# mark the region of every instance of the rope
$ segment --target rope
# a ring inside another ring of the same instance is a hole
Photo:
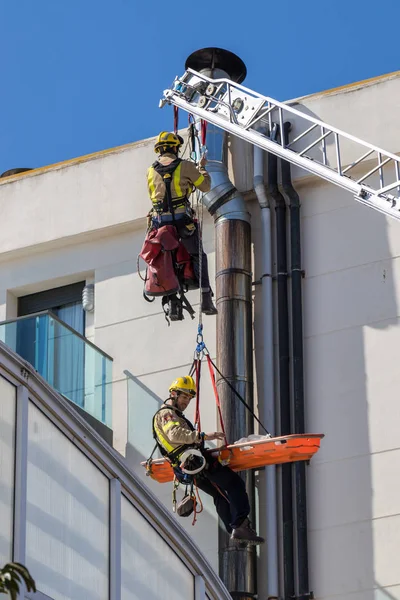
[[[200,389],[201,367],[201,360],[197,358],[195,367],[196,375],[196,387],[197,391],[196,395],[195,416],[194,421],[197,431],[201,431],[200,407]]]
[[[201,138],[202,146],[205,146],[206,144],[207,126],[207,121],[203,120],[201,120]]]
[[[217,405],[222,431],[223,431],[226,445],[228,445],[225,429],[223,421],[222,412],[214,374],[212,366],[215,370],[250,413],[267,435],[270,435],[268,431],[251,408],[233,386],[221,372],[212,360],[203,339],[203,329],[201,305],[202,273],[202,233],[204,214],[204,206],[201,200],[202,196],[201,192],[197,189],[196,200],[196,212],[198,216],[198,237],[199,243],[198,247],[200,304],[198,328],[194,358],[192,366],[191,373],[196,372],[196,380],[200,386],[200,378],[201,360],[203,356],[206,356]],[[195,119],[192,114],[188,114],[189,130],[189,137],[192,143],[192,150],[191,155],[197,163],[197,156],[195,138],[197,139],[200,149],[204,148],[206,143],[207,127],[207,122],[202,119],[200,128],[201,140],[199,138],[199,133],[194,126]],[[200,425],[199,392],[199,386],[196,403],[195,423]]]
[[[241,402],[247,409],[253,417],[263,429],[267,435],[271,435],[246,402],[240,394],[221,372],[217,367],[210,357],[208,351],[206,355],[209,360],[211,364],[224,381]]]
[[[196,358],[194,358],[194,359],[191,366],[189,373],[189,376],[193,377],[194,371],[195,373],[196,363]]]
[[[197,520],[197,515],[201,513],[203,510],[203,504],[201,499],[196,481],[196,479],[194,479],[193,483],[197,491],[193,495],[193,488],[192,486],[192,491],[194,503],[194,515],[192,523],[192,526],[194,526]],[[199,504],[201,508],[199,509],[201,510],[197,510],[197,504]],[[197,494],[197,499],[196,497]],[[197,501],[198,498],[198,503]]]
[[[199,242],[198,247],[199,273],[199,283],[200,297],[199,320],[199,324],[202,324],[201,296],[202,284],[202,268],[203,264],[202,257],[203,251],[202,236],[204,212],[204,206],[201,200],[202,194],[197,192],[196,196],[197,196],[196,200],[197,202],[196,211],[198,214],[198,221],[197,225],[198,229],[198,238]]]
[[[203,325],[199,323],[196,348],[194,354],[194,358],[190,372],[191,377],[194,372],[196,361],[201,362],[201,358],[205,356],[207,360],[210,371],[210,373],[213,384],[215,383],[215,377],[210,368],[211,365],[235,395],[246,408],[264,431],[265,431],[266,435],[272,436],[251,408],[240,394],[229,381],[221,372],[211,358],[208,349],[203,340]],[[217,404],[219,401],[219,396],[215,385],[214,392],[217,399],[218,397]],[[224,428],[223,433],[225,434]]]
[[[222,432],[223,432],[225,441],[226,447],[228,444],[222,413],[221,406],[215,380],[215,375],[212,367],[211,360],[210,356],[207,354],[206,356],[210,374],[211,380],[216,401],[218,413],[219,415]]]
[[[141,274],[140,269],[140,255],[137,256],[137,261],[136,265],[137,269],[137,273],[142,281],[146,282],[147,281],[147,277],[143,277]],[[146,271],[147,273],[147,268]]]
[[[199,303],[199,325],[202,325],[202,312],[201,308],[202,300],[202,279],[203,263],[202,259],[203,249],[202,236],[203,230],[204,210],[204,206],[202,200],[203,195],[200,190],[196,190],[196,209],[197,219],[198,241],[198,250],[199,272],[199,294],[200,298]],[[198,130],[192,125],[195,137],[196,136],[199,147],[199,152],[201,152],[201,147],[204,146],[205,141],[204,124],[205,122],[201,121],[201,144],[200,146],[199,134]],[[200,158],[195,151],[195,144],[193,140],[193,148],[197,164]]]

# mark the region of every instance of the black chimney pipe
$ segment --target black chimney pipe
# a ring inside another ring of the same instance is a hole
[[[268,175],[267,196],[274,202],[276,215],[276,252],[277,274],[278,326],[278,338],[280,413],[280,435],[287,435],[291,433],[290,372],[289,359],[289,320],[287,278],[288,280],[287,264],[286,204],[285,200],[278,187],[278,158],[274,155],[268,152]],[[283,464],[281,468],[283,537],[283,564],[284,598],[288,600],[294,597],[295,590],[294,581],[294,540],[292,471],[291,464]],[[271,139],[278,139],[280,135],[278,125],[274,124],[271,133]]]
[[[281,160],[282,190],[289,201],[290,217],[290,237],[291,259],[290,273],[291,287],[292,335],[292,367],[293,389],[293,417],[294,433],[299,434],[305,433],[304,369],[303,362],[303,331],[302,308],[302,288],[301,243],[300,198],[293,186],[291,179],[291,166],[289,162]],[[296,515],[297,574],[297,586],[296,595],[299,600],[307,600],[313,597],[309,584],[308,545],[307,528],[306,465],[303,460],[293,464],[295,480]],[[290,122],[285,122],[283,135],[286,146],[289,142]]]

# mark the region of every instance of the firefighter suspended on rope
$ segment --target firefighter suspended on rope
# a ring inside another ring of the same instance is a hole
[[[200,159],[198,168],[193,161],[180,159],[178,155],[184,139],[175,133],[161,131],[154,148],[159,157],[148,170],[147,175],[148,190],[152,204],[152,208],[149,214],[149,227],[144,246],[140,255],[154,269],[146,276],[154,279],[146,286],[146,294],[150,296],[164,296],[163,303],[169,302],[169,317],[173,320],[182,320],[182,311],[170,304],[171,298],[186,285],[186,290],[201,286],[201,311],[207,315],[213,315],[217,312],[212,300],[213,295],[209,281],[207,257],[202,247],[198,223],[195,212],[190,203],[189,196],[195,188],[203,192],[210,190],[211,180],[205,168],[206,160],[204,156]],[[165,250],[177,251],[174,258],[175,266],[183,266],[182,277],[176,277],[177,269],[168,268],[168,254]],[[157,255],[158,263],[151,261],[157,243],[164,252],[159,251]],[[193,266],[194,277],[190,275],[190,266]],[[186,264],[190,261],[191,265]]]
[[[153,435],[162,455],[168,458],[172,465],[176,481],[193,490],[193,486],[213,497],[217,513],[234,542],[254,545],[263,543],[264,539],[256,534],[248,518],[250,507],[245,485],[241,477],[227,466],[223,466],[220,462],[205,451],[205,441],[226,439],[224,432],[204,433],[196,429],[183,414],[190,402],[196,395],[196,384],[191,376],[183,376],[174,380],[169,389],[169,397],[153,417]],[[189,516],[195,507],[194,493],[186,493],[177,511],[180,516]]]
[[[251,407],[231,383],[218,368],[212,359],[203,339],[203,331],[202,316],[200,312],[193,363],[189,375],[196,374],[195,390],[196,388],[195,428],[190,424],[191,435],[195,440],[195,444],[200,443],[195,433],[201,430],[200,405],[201,360],[206,359],[213,389],[222,433],[217,439],[224,437],[224,445],[211,449],[202,447],[201,452],[212,461],[216,460],[223,466],[229,465],[231,471],[237,472],[262,468],[268,465],[310,460],[319,450],[321,441],[325,435],[312,433],[296,434],[274,437],[270,434]],[[216,381],[217,372],[221,381],[230,389],[234,398],[242,404],[257,423],[259,427],[259,433],[229,443],[226,436],[221,407]],[[175,475],[173,467],[175,446],[170,448],[165,448],[161,451],[164,457],[153,459],[153,454],[157,448],[157,444],[147,461],[141,463],[146,470],[146,474],[159,483],[166,483],[174,480]],[[181,454],[181,448],[177,448],[177,454]],[[153,429],[153,436],[157,438]]]

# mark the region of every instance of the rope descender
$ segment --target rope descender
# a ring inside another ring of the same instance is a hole
[[[196,347],[194,355],[195,359],[198,360],[202,358],[203,356],[208,354],[208,351],[206,347],[205,343],[203,339],[203,324],[199,322],[198,327],[198,331],[196,339]]]

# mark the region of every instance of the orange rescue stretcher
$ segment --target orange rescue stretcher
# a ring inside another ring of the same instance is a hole
[[[234,471],[241,471],[251,469],[258,469],[268,465],[310,460],[318,451],[324,434],[293,434],[285,436],[252,440],[208,450],[205,451],[218,459],[222,464],[226,464]],[[147,471],[147,475],[159,483],[166,483],[173,480],[174,474],[169,459],[161,458],[141,463]]]

